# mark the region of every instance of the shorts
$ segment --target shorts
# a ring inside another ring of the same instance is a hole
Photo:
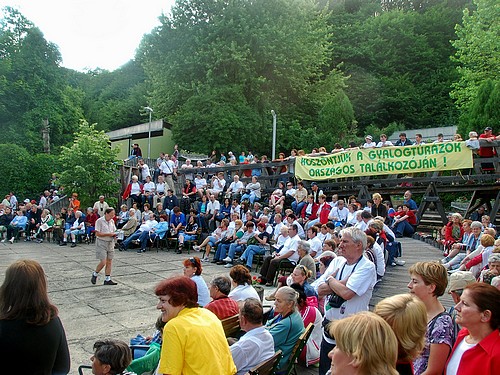
[[[115,241],[105,241],[99,238],[96,238],[96,257],[97,259],[102,261],[107,259],[112,260],[114,256],[114,251],[115,253],[114,247]]]

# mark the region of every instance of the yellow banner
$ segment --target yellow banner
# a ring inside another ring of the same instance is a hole
[[[417,146],[390,147],[350,150],[338,153],[318,156],[297,157],[295,163],[295,174],[298,179],[309,180],[324,180],[349,177],[412,173],[473,168],[472,151],[466,147],[465,142],[446,142],[444,143],[429,144]]]

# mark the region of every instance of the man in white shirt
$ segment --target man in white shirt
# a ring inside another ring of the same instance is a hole
[[[108,203],[104,201],[106,200],[105,199],[104,195],[100,195],[98,201],[94,203],[93,208],[94,212],[100,217],[102,217],[104,216],[105,212],[109,207]]]
[[[260,301],[254,298],[250,298],[245,300],[240,309],[239,318],[241,329],[246,332],[238,341],[234,342],[234,339],[228,339],[233,360],[237,369],[237,375],[241,375],[245,374],[252,368],[264,361],[270,358],[274,355],[274,341],[272,336],[262,323],[263,317],[263,309]]]
[[[362,255],[367,246],[367,237],[365,233],[355,227],[347,227],[340,232],[341,238],[339,248],[342,255],[334,258],[323,275],[312,284],[320,298],[325,297],[325,311],[323,327],[327,326],[332,320],[339,320],[361,311],[367,311],[369,303],[376,280],[375,264]],[[335,345],[335,341],[324,328],[323,339],[321,345],[319,375],[325,375],[332,365],[328,355]]]
[[[197,173],[194,181],[198,195],[201,197],[204,195],[205,195],[205,191],[207,187],[207,182],[205,178],[204,179],[200,173]]]
[[[139,169],[141,178],[141,182],[145,183],[146,179],[147,176],[151,177],[149,166],[145,163],[144,159],[139,159],[139,161],[137,167]]]
[[[216,217],[218,213],[220,210],[220,203],[219,201],[215,199],[215,195],[211,194],[208,202],[207,207],[205,218],[207,227],[208,227],[211,232],[215,230],[216,224],[215,226]]]
[[[226,184],[226,182],[224,178],[224,172],[218,172],[216,176],[213,176],[212,181],[212,187],[211,189],[207,189],[207,194],[214,195],[216,199],[218,196],[223,190]]]
[[[240,180],[238,175],[234,175],[233,180],[227,190],[227,194],[226,196],[231,198],[232,199],[237,199],[242,196],[241,195],[244,189],[244,184]]]
[[[171,189],[175,192],[175,186],[173,180],[173,176],[175,168],[175,164],[174,161],[172,161],[168,155],[166,155],[164,161],[161,163],[160,168],[161,173],[165,176],[165,182],[169,187]]]
[[[140,225],[139,229],[121,243],[119,249],[121,251],[126,250],[132,241],[138,241],[138,240],[141,235],[143,231],[150,231],[154,226],[158,224],[158,222],[156,221],[154,213],[150,213],[149,217]]]
[[[193,164],[191,164],[191,160],[190,159],[186,159],[186,162],[181,167],[184,171],[184,175],[185,179],[189,179],[190,181],[194,181],[194,177],[192,172],[188,172],[188,170],[189,170],[193,168]],[[187,170],[185,169],[189,169]]]
[[[349,211],[345,206],[345,201],[341,199],[337,201],[337,206],[332,208],[329,214],[328,219],[328,220],[332,221],[337,224],[338,223],[340,223],[342,227],[346,224]]]
[[[365,138],[365,142],[362,147],[363,148],[374,148],[378,145],[373,141],[373,137],[371,135],[367,135]]]
[[[299,259],[299,255],[297,251],[298,243],[301,239],[298,235],[298,227],[296,224],[292,224],[289,228],[289,238],[285,242],[279,253],[265,258],[261,270],[261,283],[265,283],[268,286],[272,286],[277,269],[281,262],[290,266],[295,265]]]
[[[311,249],[309,253],[311,257],[315,258],[320,256],[322,252],[322,241],[318,238],[317,233],[318,235],[318,228],[315,226],[311,227],[307,230],[307,232],[308,242],[310,243]]]

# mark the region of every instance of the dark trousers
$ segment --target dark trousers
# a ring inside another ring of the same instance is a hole
[[[319,373],[319,375],[325,375],[327,372],[331,367],[331,361],[329,357],[328,358],[328,353],[336,346],[333,344],[331,344],[325,341],[324,337],[321,343],[320,352]]]
[[[265,258],[260,272],[266,282],[270,283],[273,282],[276,272],[280,263],[283,265],[292,266],[292,263],[288,259],[274,258],[271,255]]]

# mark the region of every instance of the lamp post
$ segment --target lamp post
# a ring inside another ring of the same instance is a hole
[[[151,126],[153,109],[150,107],[148,106],[143,108],[149,112],[149,116],[148,135],[148,162],[151,157],[150,158],[151,140]]]
[[[276,146],[276,114],[274,110],[271,110],[271,113],[273,117],[273,130],[272,149],[272,160],[275,160]]]

